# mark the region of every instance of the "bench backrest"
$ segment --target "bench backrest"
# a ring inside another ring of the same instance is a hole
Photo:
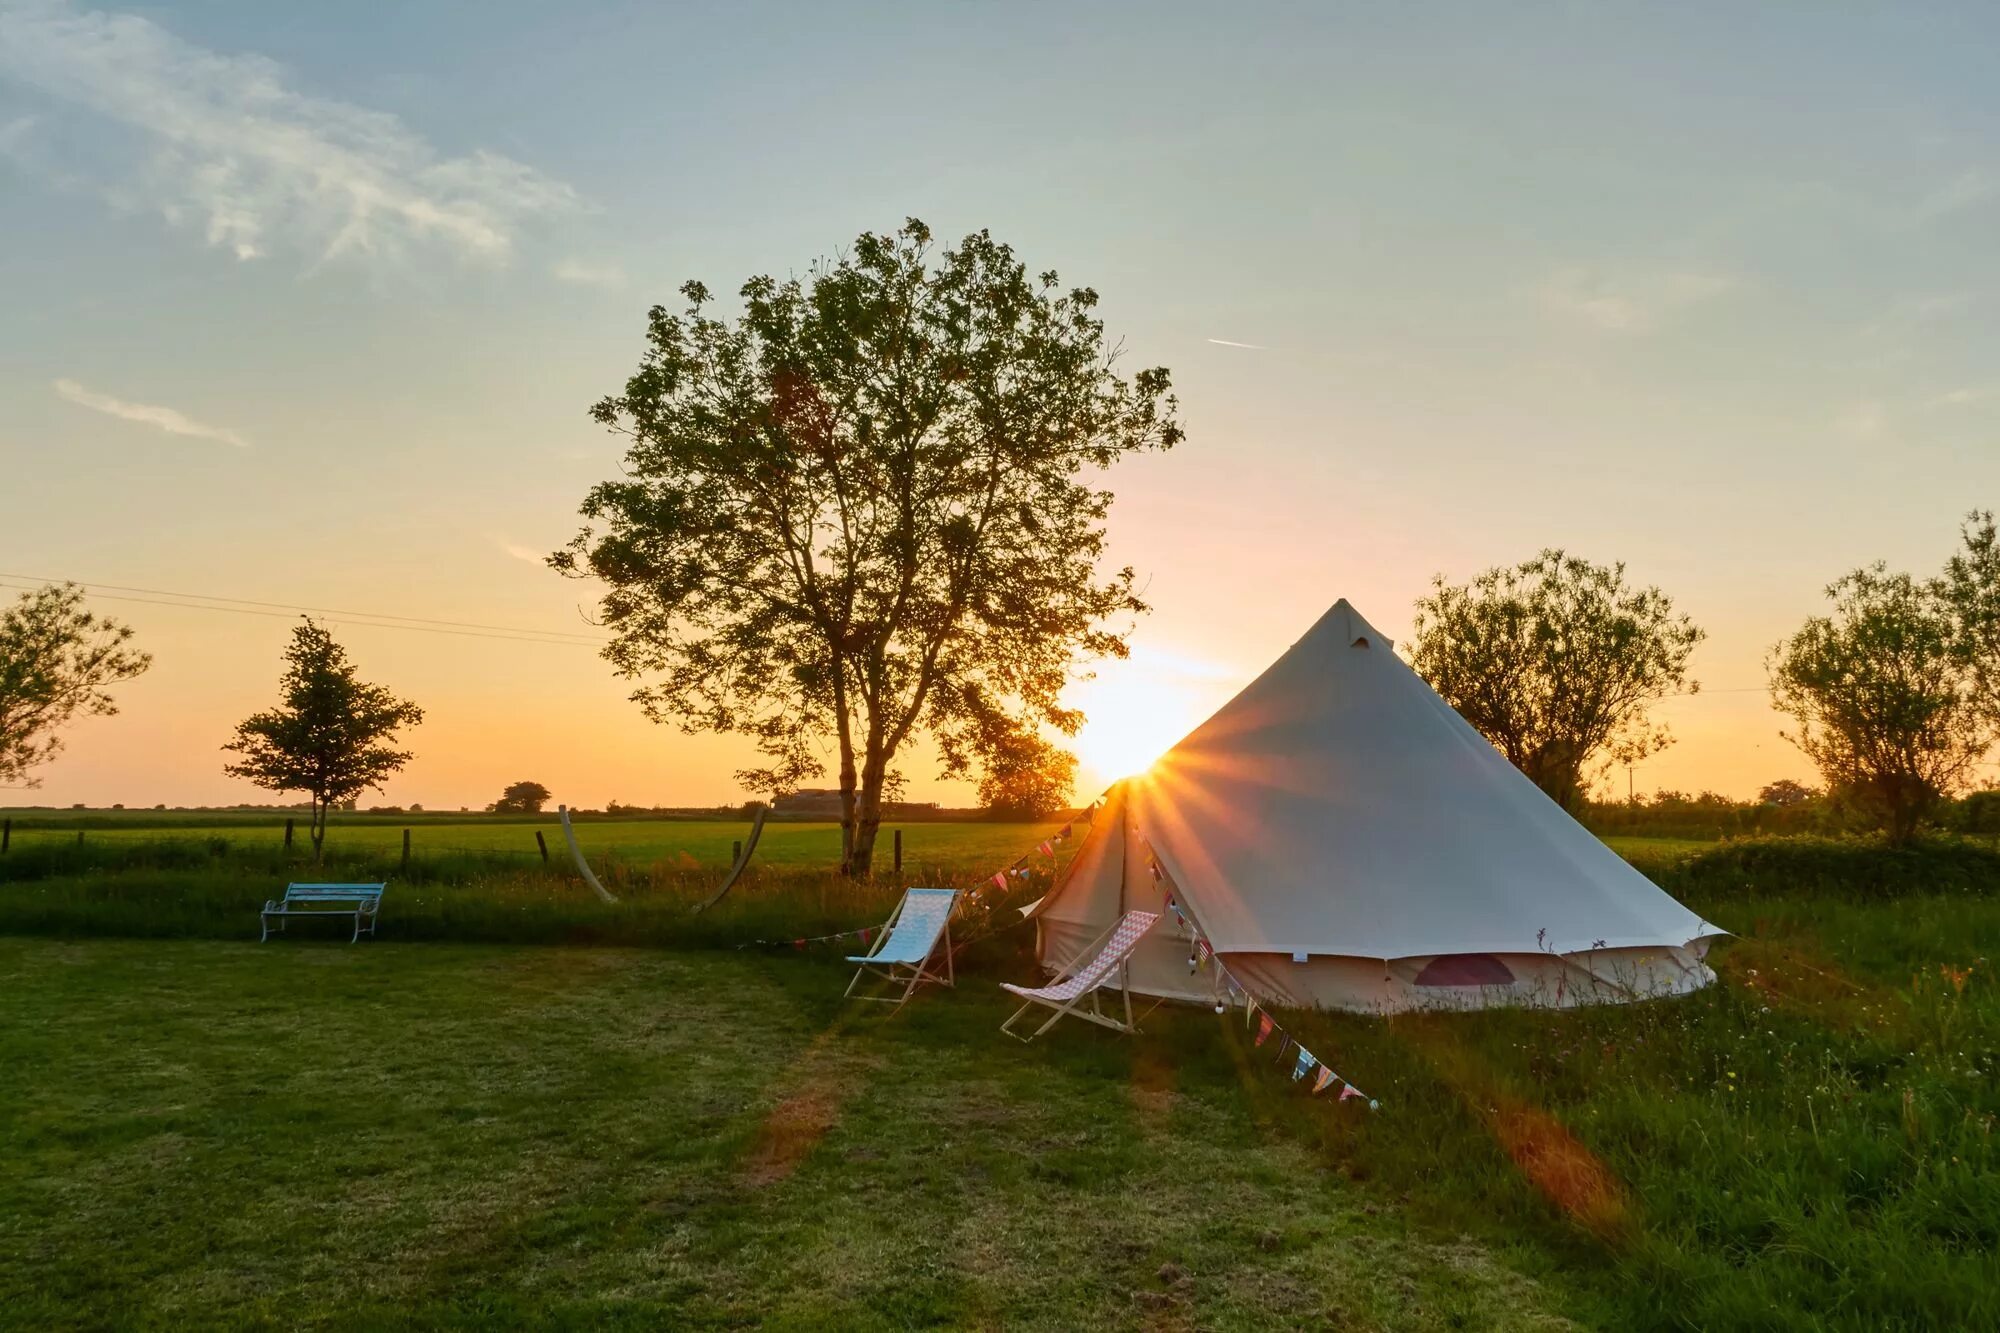
[[[386,883],[354,884],[293,883],[286,886],[284,902],[377,901],[386,889]]]

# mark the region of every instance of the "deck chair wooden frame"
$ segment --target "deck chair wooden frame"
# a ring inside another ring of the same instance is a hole
[[[958,904],[958,890],[913,888],[907,890],[866,955],[848,956],[847,961],[860,964],[843,997],[901,1005],[913,996],[919,986],[927,982],[955,988],[955,975],[949,925]],[[915,963],[904,957],[888,961],[880,957],[896,943],[896,933],[913,901],[937,901],[944,900],[942,920],[928,950]],[[892,993],[855,995],[856,987],[870,974],[887,983]],[[941,969],[932,963],[942,955]]]
[[[1000,1026],[1002,1031],[1027,1043],[1044,1033],[1066,1016],[1072,1016],[1127,1034],[1138,1032],[1132,1011],[1130,983],[1130,955],[1158,919],[1157,913],[1134,911],[1125,914],[1077,955],[1082,965],[1072,965],[1046,987],[1033,988],[1004,984],[1003,988],[1026,1002]],[[1123,1010],[1123,1020],[1104,1012],[1100,996],[1107,987],[1103,978],[1115,967]],[[1040,1027],[1026,1037],[1014,1030],[1014,1023],[1039,1004],[1055,1011]],[[1099,968],[1104,968],[1098,979],[1069,990],[1070,984],[1081,978],[1086,978]],[[1110,967],[1104,967],[1107,953],[1117,950]],[[1080,1007],[1087,997],[1091,1003],[1088,1009]],[[1117,942],[1125,931],[1122,945]]]

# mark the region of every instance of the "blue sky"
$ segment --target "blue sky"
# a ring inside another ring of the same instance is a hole
[[[584,415],[637,361],[644,308],[693,275],[726,292],[751,272],[799,270],[861,231],[920,215],[944,237],[987,226],[1039,266],[1095,286],[1134,363],[1173,368],[1191,433],[1184,449],[1120,469],[1113,553],[1151,576],[1140,658],[1080,692],[1102,720],[1083,757],[1102,769],[1182,732],[1343,595],[1395,635],[1433,572],[1459,578],[1557,543],[1663,586],[1712,633],[1696,664],[1711,689],[1758,686],[1768,645],[1817,607],[1822,584],[1867,559],[1934,568],[1965,509],[2000,502],[2000,85],[1989,73],[2000,17],[1990,6],[1250,5],[328,6],[204,3],[112,9],[0,0],[0,445],[8,496],[0,572],[577,632],[584,593],[525,560],[567,537],[582,490],[615,466],[616,448]],[[578,801],[730,799],[740,746],[646,727],[590,652],[354,626],[346,634],[365,670],[431,705],[416,764],[383,799],[482,804],[505,781],[533,775]],[[271,690],[283,619],[105,602],[139,627],[160,665],[125,692],[125,716],[84,726],[37,799],[144,802],[237,798],[213,748]],[[1741,791],[1804,768],[1753,689],[1668,704],[1680,742],[1637,783]]]

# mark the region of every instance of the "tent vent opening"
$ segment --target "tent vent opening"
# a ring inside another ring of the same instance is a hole
[[[1350,647],[1370,648],[1370,640],[1365,636],[1358,636],[1351,643]]]
[[[1418,986],[1473,986],[1514,984],[1516,978],[1509,968],[1498,958],[1490,954],[1439,955],[1425,966],[1413,982]]]

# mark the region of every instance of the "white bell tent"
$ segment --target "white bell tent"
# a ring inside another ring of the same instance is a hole
[[[1142,775],[1118,784],[1097,809],[1086,840],[1058,885],[1033,908],[1042,963],[1060,969],[1130,909],[1161,912],[1162,919],[1131,958],[1130,986],[1139,993],[1206,1003],[1216,994],[1215,970],[1190,968],[1195,936],[1165,907],[1168,893],[1243,985],[1270,1003],[1372,1011],[1622,1001],[1691,991],[1714,980],[1703,960],[1709,940],[1725,933],[1682,906],[1576,823],[1455,713],[1343,599],[1266,671]]]

